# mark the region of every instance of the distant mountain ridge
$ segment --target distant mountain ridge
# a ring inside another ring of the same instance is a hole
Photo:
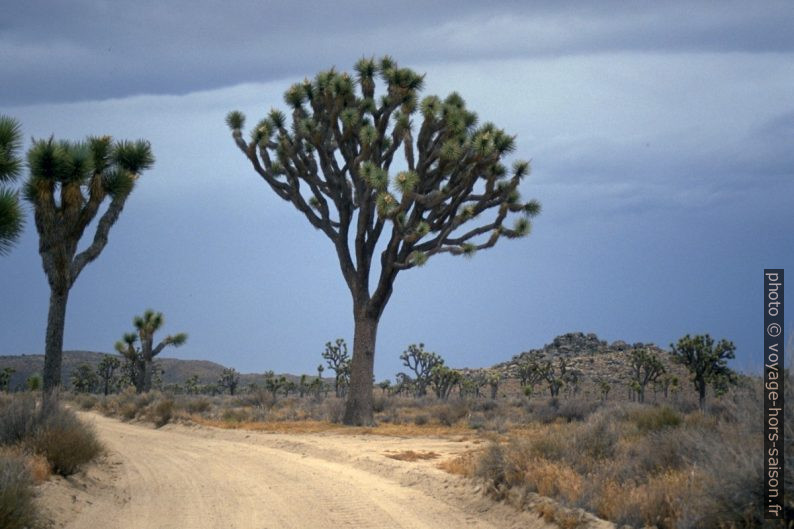
[[[163,370],[162,379],[164,384],[183,384],[188,378],[197,375],[200,384],[209,384],[217,382],[225,366],[211,361],[203,360],[187,360],[159,357],[155,360]],[[44,355],[36,354],[26,355],[0,356],[0,369],[10,367],[16,371],[12,376],[10,385],[12,389],[23,386],[30,375],[42,372],[44,364]],[[64,351],[62,369],[62,384],[70,385],[71,375],[81,364],[87,364],[96,368],[101,360],[107,353],[88,351]],[[244,387],[252,383],[263,384],[264,374],[251,373],[240,375],[240,386]],[[288,380],[299,380],[297,376],[285,374]],[[118,354],[110,354],[121,359]]]
[[[577,371],[583,375],[583,382],[587,385],[602,380],[616,387],[625,386],[631,379],[629,360],[632,351],[643,348],[657,355],[669,373],[676,375],[683,384],[689,378],[686,369],[674,362],[668,352],[651,343],[628,343],[620,340],[610,343],[600,339],[594,333],[573,332],[557,336],[542,348],[529,350],[513,356],[510,360],[496,364],[489,368],[461,368],[464,373],[475,374],[489,369],[499,371],[504,379],[517,379],[518,368],[524,359],[539,353],[547,360],[557,363],[557,358],[565,358],[569,369]],[[181,384],[194,375],[198,376],[199,384],[211,384],[217,382],[225,366],[208,360],[187,360],[158,357],[156,361],[164,370],[162,378],[164,384]],[[14,356],[0,356],[0,369],[10,367],[16,370],[11,379],[11,389],[20,387],[31,374],[42,372],[44,360],[44,355],[18,355]],[[87,351],[64,351],[62,379],[64,385],[69,385],[72,373],[81,363],[96,367],[105,353]],[[240,388],[253,383],[264,385],[264,374],[249,373],[240,375]],[[288,380],[299,381],[299,375],[283,374]],[[507,386],[517,385],[512,391],[520,391],[516,382]],[[332,382],[332,378],[324,377],[325,381]]]

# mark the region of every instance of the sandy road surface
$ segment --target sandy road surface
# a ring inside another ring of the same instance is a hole
[[[94,424],[109,453],[103,461],[78,478],[45,483],[40,499],[56,527],[75,529],[199,529],[210,528],[271,529],[294,528],[524,528],[547,527],[535,516],[496,504],[476,493],[470,483],[435,468],[438,460],[411,462],[393,460],[384,455],[405,450],[434,451],[448,458],[467,449],[468,442],[442,439],[406,439],[369,435],[311,434],[276,434],[173,425],[157,430],[145,425],[128,424],[93,414],[82,415]]]

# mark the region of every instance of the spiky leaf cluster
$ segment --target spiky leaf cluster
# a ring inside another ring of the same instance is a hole
[[[24,215],[20,205],[18,193],[6,185],[16,180],[21,173],[22,163],[19,153],[21,146],[21,129],[17,121],[9,117],[0,115],[0,255],[6,255],[13,244],[18,238],[23,228],[24,222]]]
[[[252,131],[250,142],[243,139],[244,116],[235,110],[226,117],[234,138],[257,172],[281,198],[292,203],[314,227],[323,231],[334,243],[348,284],[353,285],[360,277],[368,277],[378,239],[389,225],[391,233],[381,256],[381,276],[372,299],[382,304],[398,271],[423,264],[430,256],[442,253],[465,256],[494,245],[502,236],[510,238],[522,237],[530,232],[530,219],[541,211],[536,201],[522,202],[517,187],[530,170],[528,162],[517,161],[510,172],[502,161],[515,150],[515,138],[490,122],[478,126],[478,116],[467,108],[461,95],[419,97],[425,76],[399,66],[391,57],[360,59],[352,75],[332,69],[318,73],[313,80],[295,84],[284,94],[291,115],[272,113]]]

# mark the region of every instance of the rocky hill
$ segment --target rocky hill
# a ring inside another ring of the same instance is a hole
[[[668,352],[651,343],[629,343],[622,341],[608,342],[600,339],[593,333],[572,332],[558,336],[542,348],[529,350],[514,356],[509,360],[495,365],[490,368],[501,373],[503,379],[508,380],[504,387],[518,392],[517,383],[519,365],[537,354],[557,366],[558,358],[565,358],[569,369],[581,373],[582,387],[591,389],[594,384],[602,381],[607,383],[614,389],[626,388],[631,379],[629,359],[632,351],[643,348],[657,355],[664,365],[668,373],[677,376],[681,384],[685,385],[688,378],[686,369],[674,362]],[[482,370],[465,369],[466,372],[475,373]]]

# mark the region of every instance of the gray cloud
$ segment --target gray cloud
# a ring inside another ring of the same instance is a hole
[[[100,99],[146,93],[178,94],[248,82],[307,75],[333,64],[346,68],[363,53],[392,53],[404,63],[520,57],[549,57],[616,52],[793,52],[794,36],[790,30],[794,17],[787,2],[768,2],[762,10],[744,2],[714,3],[674,2],[629,6],[622,2],[599,2],[597,6],[576,2],[443,2],[399,2],[399,7],[361,1],[325,2],[199,2],[146,0],[133,3],[85,0],[66,3],[37,1],[15,3],[0,23],[0,68],[5,72],[0,97],[4,105],[44,102]]]

